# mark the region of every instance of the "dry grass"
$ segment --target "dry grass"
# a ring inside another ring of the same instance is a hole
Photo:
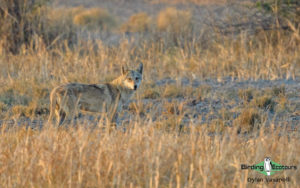
[[[5,0],[0,2],[0,26],[1,24],[0,33],[1,45],[0,50],[7,51],[14,53],[19,53],[21,48],[22,48],[26,45],[28,45],[33,41],[36,34],[42,35],[40,28],[44,26],[46,18],[45,17],[45,6],[42,6],[46,3],[41,0],[36,0],[25,2],[22,0],[8,1],[10,0]]]
[[[111,16],[107,10],[100,8],[92,8],[90,9],[84,9],[74,16],[73,21],[76,24],[80,26],[83,26],[89,29],[94,30],[111,30],[115,25],[116,27],[116,20],[112,15]]]
[[[118,45],[107,45],[101,39],[73,38],[80,29],[73,22],[80,25],[108,28],[112,21],[106,17],[108,12],[101,9],[78,8],[48,10],[47,18],[49,25],[47,39],[37,35],[27,46],[20,47],[20,53],[11,54],[4,50],[4,38],[0,39],[0,120],[1,127],[0,138],[0,187],[245,187],[250,185],[247,181],[247,177],[263,177],[255,171],[241,171],[241,164],[256,164],[268,156],[280,164],[296,165],[300,166],[300,140],[298,126],[290,127],[290,117],[299,118],[300,108],[297,90],[278,85],[267,90],[256,88],[220,91],[215,89],[216,83],[220,87],[230,79],[236,82],[284,79],[300,79],[299,26],[293,25],[293,29],[286,31],[279,30],[273,31],[257,30],[257,34],[247,35],[243,33],[233,36],[226,36],[214,31],[201,30],[198,34],[187,33],[192,25],[192,12],[171,8],[167,8],[157,15],[157,29],[147,33],[149,15],[142,13],[138,14],[129,19],[125,30],[131,32],[147,32],[144,38],[119,39]],[[107,132],[101,128],[106,123],[101,121],[94,128],[90,122],[80,123],[77,127],[57,128],[45,124],[42,129],[25,128],[28,121],[39,120],[45,121],[48,117],[49,93],[56,85],[72,82],[96,83],[110,80],[120,74],[120,66],[135,67],[138,62],[144,62],[143,83],[133,100],[124,111],[120,129]],[[273,177],[289,176],[293,182],[286,184],[270,184],[274,186],[297,187],[300,183],[300,170],[280,172]],[[216,81],[215,85],[209,84],[205,80]],[[276,116],[284,119],[277,124]],[[187,85],[180,82],[184,80],[188,80]],[[175,38],[177,43],[169,42]],[[261,183],[262,187],[271,185]]]
[[[49,127],[41,131],[22,128],[2,130],[0,140],[0,162],[1,166],[0,187],[7,187],[86,187],[198,187],[224,187],[230,186],[246,187],[248,176],[259,176],[258,172],[241,171],[240,164],[255,164],[260,161],[267,155],[275,156],[271,160],[286,164],[299,165],[300,146],[299,137],[278,136],[276,132],[262,134],[258,137],[247,139],[236,136],[233,132],[228,132],[223,136],[207,136],[205,128],[196,129],[191,127],[189,134],[180,135],[161,131],[154,128],[146,122],[135,124],[125,133],[117,131],[110,134],[105,133],[98,129],[89,130],[84,128],[56,129]],[[293,180],[288,185],[295,188],[300,182],[300,175],[298,170],[278,173],[276,177],[280,177],[284,174]],[[274,186],[279,184],[270,183]]]
[[[239,132],[248,133],[253,131],[255,129],[259,129],[260,126],[262,122],[262,118],[261,111],[258,110],[260,109],[254,108],[245,108],[241,113],[237,119],[235,119],[234,125],[239,127],[238,133]]]
[[[52,8],[48,7],[46,16],[47,20],[47,27],[45,27],[44,31],[45,35],[44,39],[44,43],[48,45],[47,48],[50,48],[65,41],[70,41],[68,42],[74,44],[78,41],[77,40],[76,36],[79,28],[78,27],[73,21],[74,16],[77,15],[85,9],[82,7],[77,7],[69,8],[65,7],[61,8]]]
[[[177,10],[176,8],[170,7],[169,7],[159,13],[157,17],[157,26],[159,30],[164,31],[172,32],[176,33],[187,32],[188,28],[189,29],[191,22],[192,15],[190,11]]]
[[[253,98],[254,93],[254,89],[249,88],[247,89],[240,89],[238,92],[239,98],[245,102],[247,103],[251,101]]]
[[[145,32],[149,30],[150,30],[152,23],[152,19],[150,16],[143,12],[139,13],[138,13],[131,16],[127,22],[122,25],[120,30],[124,32]]]

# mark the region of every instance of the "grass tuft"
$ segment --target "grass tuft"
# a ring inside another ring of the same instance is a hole
[[[173,98],[184,97],[184,93],[183,88],[182,88],[178,86],[173,84],[171,85],[167,85],[164,90],[163,95],[163,97],[168,98]]]
[[[143,12],[139,13],[138,13],[131,16],[128,21],[124,23],[121,27],[121,31],[126,32],[145,32],[150,30],[152,24],[152,20],[150,16],[147,14]]]
[[[160,12],[157,17],[157,26],[159,30],[164,31],[178,33],[186,32],[190,27],[192,16],[191,12],[189,11],[177,10],[176,8],[172,7],[168,7]]]
[[[111,30],[112,28],[116,26],[116,20],[107,10],[100,8],[92,8],[90,9],[86,9],[80,12],[76,15],[74,17],[73,21],[76,25],[83,26],[91,30]]]
[[[253,102],[254,105],[262,109],[271,111],[272,112],[273,112],[276,104],[277,103],[273,100],[272,96],[267,95],[263,95],[263,96],[256,97]]]
[[[253,99],[254,95],[254,89],[239,89],[238,94],[239,98],[245,102],[247,102],[247,103],[251,101]]]
[[[239,127],[238,132],[245,133],[253,132],[255,129],[259,128],[262,121],[262,118],[259,112],[259,109],[255,108],[244,108],[241,113],[238,117],[238,118],[234,120],[234,126]]]

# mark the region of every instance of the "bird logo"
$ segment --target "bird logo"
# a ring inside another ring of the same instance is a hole
[[[272,169],[272,165],[271,158],[270,157],[266,157],[264,160],[264,169],[267,174],[267,176],[270,176],[271,174]]]

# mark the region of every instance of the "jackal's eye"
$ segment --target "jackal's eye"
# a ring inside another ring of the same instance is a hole
[[[128,78],[128,81],[132,81],[132,79],[130,78]]]
[[[136,77],[135,79],[137,82],[138,78],[138,77]]]

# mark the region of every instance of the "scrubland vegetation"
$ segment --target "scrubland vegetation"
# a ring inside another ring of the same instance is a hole
[[[300,88],[299,84],[300,68],[300,50],[299,3],[295,1],[233,1],[229,3],[225,1],[145,1],[145,6],[161,5],[156,12],[147,12],[143,7],[125,17],[119,15],[111,8],[96,6],[55,6],[52,1],[35,0],[35,1],[3,0],[0,4],[0,120],[1,127],[0,140],[0,187],[235,187],[258,186],[247,182],[248,177],[265,177],[255,171],[241,170],[241,164],[257,164],[268,156],[273,160],[281,164],[300,166]],[[144,63],[144,74],[142,86],[122,113],[117,130],[106,131],[107,123],[101,119],[87,117],[67,127],[58,128],[46,123],[49,113],[49,92],[57,85],[70,82],[93,83],[109,81],[120,74],[120,66],[134,67],[140,62]],[[205,25],[201,21],[199,10],[205,10],[215,6],[219,9],[237,6],[251,12],[254,16],[236,18],[229,14],[226,22],[213,22],[210,17],[205,18]],[[271,177],[291,177],[291,183],[259,183],[260,186],[298,187],[300,183],[300,170],[279,172]]]

